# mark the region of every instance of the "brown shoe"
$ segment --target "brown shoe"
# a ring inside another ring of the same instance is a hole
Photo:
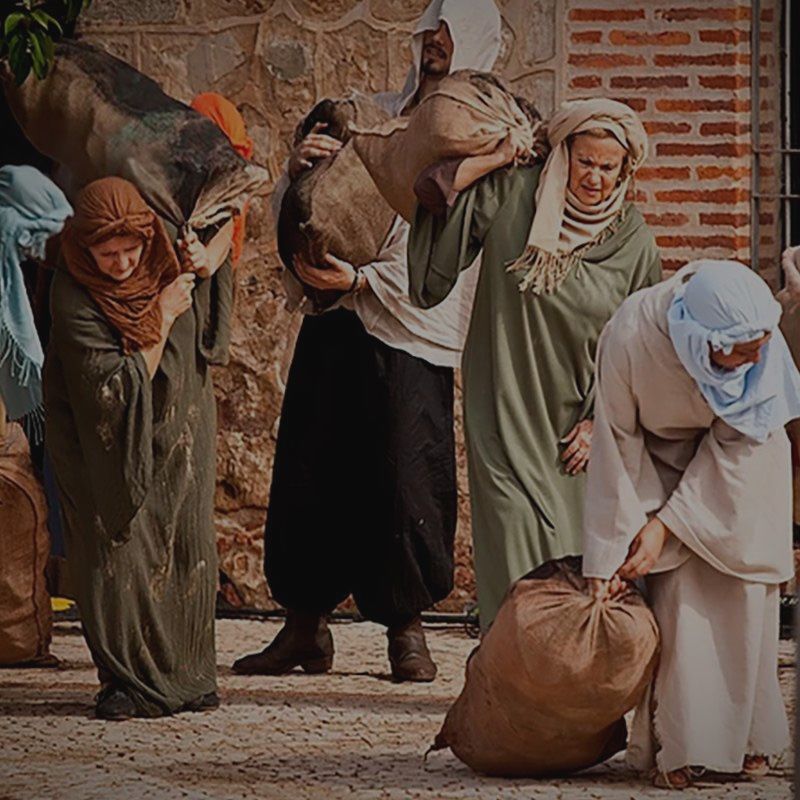
[[[402,626],[392,627],[387,630],[388,644],[388,654],[391,667],[392,676],[396,681],[431,682],[436,678],[437,668],[432,659],[426,643],[420,617],[416,617],[409,623]]]
[[[311,614],[302,612],[288,611],[286,622],[273,641],[259,653],[242,657],[233,663],[233,670],[239,674],[254,675],[280,675],[288,673],[298,666],[311,675],[331,671],[334,652],[332,636],[327,623],[326,615]]]

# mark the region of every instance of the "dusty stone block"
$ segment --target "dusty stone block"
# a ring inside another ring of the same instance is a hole
[[[292,6],[302,15],[317,19],[326,21],[339,19],[356,7],[360,6],[364,8],[365,0],[291,0]]]
[[[84,22],[118,22],[124,24],[145,24],[172,22],[179,17],[182,9],[180,0],[137,0],[133,2],[129,0],[96,0],[91,5],[83,18]]]
[[[555,74],[551,71],[542,71],[527,75],[510,83],[515,93],[519,94],[532,101],[544,119],[548,117],[553,113],[555,102]]]
[[[188,104],[196,93],[189,75],[188,62],[188,55],[199,43],[200,37],[192,35],[174,34],[155,34],[142,37],[141,56],[141,71],[159,82],[166,94]]]
[[[387,39],[385,34],[374,30],[363,22],[357,22],[340,31],[332,32],[326,36],[324,46],[318,56],[318,71],[322,85],[322,96],[335,97],[342,96],[353,88],[368,93],[373,93],[386,90],[388,71]]]
[[[267,13],[275,4],[275,0],[192,0],[198,7],[196,12],[189,11],[190,18],[194,17],[195,13],[200,15],[207,20],[223,19],[229,17],[259,15]]]
[[[279,79],[290,81],[307,75],[311,68],[311,61],[306,50],[300,42],[276,40],[269,43],[264,50],[261,57],[268,69]]]
[[[137,58],[135,41],[133,34],[92,34],[91,31],[82,36],[82,40],[102,49],[116,57],[135,67]]]
[[[415,21],[421,16],[428,4],[430,0],[370,0],[370,10],[374,17],[378,19],[394,22],[410,22]]]
[[[247,54],[235,35],[230,30],[218,34],[201,37],[187,55],[187,68],[190,85],[195,92],[205,91],[247,61]]]
[[[505,41],[504,46],[507,52],[504,68],[514,75],[554,56],[556,43],[556,0],[531,0],[527,2],[506,2],[503,14],[505,23],[503,27]]]

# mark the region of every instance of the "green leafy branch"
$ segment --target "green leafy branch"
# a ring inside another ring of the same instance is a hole
[[[0,14],[0,58],[7,62],[18,85],[22,84],[31,72],[39,79],[45,78],[52,67],[55,56],[55,42],[63,36],[65,28],[73,24],[81,13],[90,5],[91,0],[14,0]]]

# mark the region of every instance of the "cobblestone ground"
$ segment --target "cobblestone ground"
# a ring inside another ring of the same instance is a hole
[[[620,759],[568,780],[544,781],[487,779],[475,775],[448,753],[434,753],[424,762],[423,755],[462,684],[465,659],[475,643],[457,628],[429,628],[430,644],[441,674],[433,685],[395,685],[388,678],[382,630],[374,625],[345,623],[334,626],[337,654],[332,675],[253,678],[232,675],[229,665],[236,656],[260,647],[279,629],[276,622],[221,621],[218,633],[222,709],[209,714],[119,723],[102,723],[91,718],[91,700],[96,687],[89,657],[76,624],[58,624],[52,651],[65,661],[62,670],[7,670],[0,673],[0,800],[99,800],[192,798],[199,800],[279,800],[398,799],[508,798],[576,800],[592,798],[635,800],[672,794],[651,788],[629,773]],[[785,765],[759,784],[707,781],[681,796],[689,798],[790,798],[789,768]],[[792,647],[783,643],[781,677],[788,703],[793,690]]]

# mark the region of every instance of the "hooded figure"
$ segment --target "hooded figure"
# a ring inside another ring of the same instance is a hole
[[[319,288],[335,288],[348,292],[333,309],[304,319],[294,353],[281,414],[265,537],[265,570],[273,597],[288,609],[287,624],[264,651],[238,660],[233,668],[244,673],[279,674],[300,666],[307,671],[328,671],[332,665],[333,645],[325,616],[351,593],[364,617],[387,625],[392,673],[397,680],[433,680],[436,673],[420,623],[420,612],[448,595],[453,585],[453,545],[457,518],[453,402],[453,368],[459,365],[478,269],[463,276],[448,302],[429,312],[416,307],[410,302],[406,256],[408,225],[398,217],[376,262],[359,269],[333,258],[324,270],[305,264],[304,282]],[[465,2],[434,0],[420,21],[412,41],[413,61],[403,92],[379,95],[378,101],[393,114],[405,113],[454,68],[491,69],[500,46],[500,15],[493,1]],[[288,163],[291,174],[308,166],[313,158],[334,154],[340,143],[315,131],[296,147]],[[286,271],[284,275],[290,305],[305,310],[301,285]]]
[[[657,675],[636,716],[629,745],[629,759],[636,768],[654,771],[655,784],[683,788],[692,781],[691,767],[758,776],[769,768],[765,757],[780,754],[789,743],[786,715],[777,676],[780,583],[792,576],[790,445],[783,425],[800,414],[800,377],[777,327],[781,310],[761,277],[737,262],[695,261],[669,279],[628,299],[606,327],[598,348],[595,429],[585,499],[583,573],[593,580],[597,602],[609,602],[622,579],[647,578],[648,594],[661,631],[662,655]]]
[[[97,698],[96,715],[106,719],[162,715],[217,706],[214,624],[217,572],[213,515],[216,412],[210,365],[225,362],[229,331],[232,286],[230,265],[225,264],[206,279],[178,273],[189,265],[179,263],[166,228],[130,182],[112,176],[90,183],[78,194],[63,253],[67,268],[56,271],[51,290],[52,328],[44,371],[46,439],[60,495],[67,555],[84,632],[103,686]]]
[[[29,166],[5,166],[0,169],[0,403],[4,403],[9,419],[16,420],[41,414],[41,372],[44,356],[34,321],[34,316],[26,291],[21,264],[27,255],[43,260],[47,239],[61,231],[67,218],[72,214],[72,208],[61,190],[37,169]]]
[[[590,452],[594,394],[594,353],[601,329],[628,295],[660,279],[660,260],[654,238],[637,208],[624,197],[624,184],[641,162],[646,146],[642,124],[630,108],[614,101],[598,99],[566,103],[547,125],[551,152],[545,165],[498,168],[452,195],[459,175],[493,157],[468,157],[453,171],[444,163],[428,176],[453,203],[444,217],[436,209],[418,207],[408,249],[412,299],[423,308],[435,308],[452,291],[461,271],[481,252],[481,270],[463,362],[463,393],[475,562],[481,629],[487,630],[512,583],[547,561],[580,553],[584,471]]]

